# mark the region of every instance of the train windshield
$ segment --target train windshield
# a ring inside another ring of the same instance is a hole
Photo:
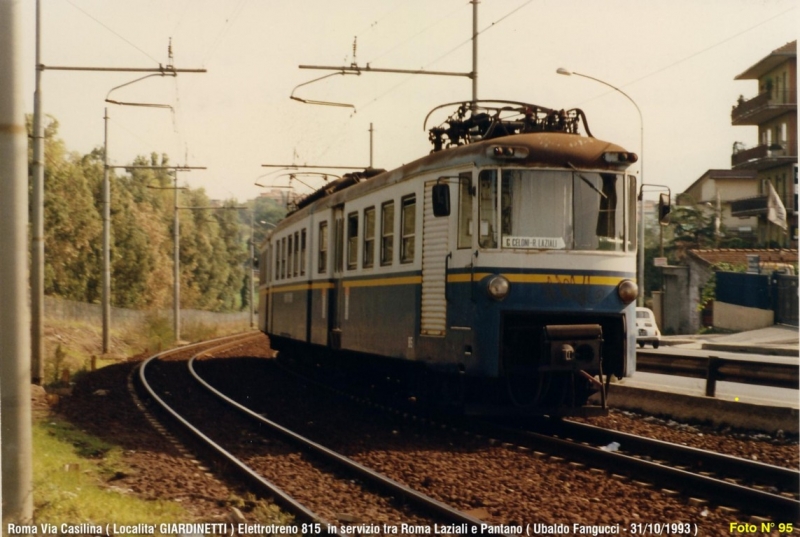
[[[479,245],[484,248],[544,249],[623,251],[635,249],[635,230],[626,229],[635,219],[633,198],[636,182],[629,178],[627,190],[625,175],[616,173],[551,170],[502,170],[500,185],[497,180],[497,170],[483,170],[479,177],[479,210],[480,216]],[[626,219],[626,189],[628,193],[629,214]]]

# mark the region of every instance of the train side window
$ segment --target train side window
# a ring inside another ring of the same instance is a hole
[[[363,262],[362,264],[364,268],[370,268],[374,266],[375,224],[375,207],[370,207],[364,210],[364,233]]]
[[[284,237],[281,241],[281,279],[286,279],[286,238]]]
[[[259,259],[258,271],[259,275],[259,284],[263,284],[268,282],[268,268],[269,258],[269,248],[265,248]]]
[[[286,277],[291,279],[292,275],[293,255],[293,239],[292,235],[288,235],[287,259],[287,263]]]
[[[347,268],[352,269],[356,268],[357,264],[358,238],[358,213],[350,213],[347,218]]]
[[[380,255],[381,265],[391,265],[393,258],[394,212],[394,201],[383,203],[381,209],[382,216],[381,221],[381,253]]]
[[[299,232],[295,232],[294,237],[294,241],[293,264],[293,276],[298,276],[299,270]]]
[[[319,227],[319,232],[318,237],[319,241],[318,250],[318,273],[325,273],[327,269],[328,249],[328,222],[320,222]]]
[[[480,248],[497,248],[497,175],[496,170],[483,170],[479,176],[479,228],[478,233]]]
[[[415,198],[413,195],[402,200],[401,227],[401,242],[400,263],[410,263],[414,261],[415,247],[415,219],[416,213]]]
[[[457,246],[459,249],[466,248],[471,248],[472,244],[473,226],[472,206],[471,183],[472,172],[466,172],[459,175],[459,217],[458,242]]]
[[[301,276],[305,275],[306,261],[306,242],[307,236],[305,227],[301,232],[300,262],[300,274]]]
[[[280,241],[275,241],[274,247],[272,248],[275,261],[275,267],[273,277],[276,281],[280,279]]]

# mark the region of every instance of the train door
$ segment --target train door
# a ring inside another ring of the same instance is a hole
[[[329,344],[332,349],[341,349],[342,319],[347,306],[345,292],[343,284],[344,266],[344,206],[338,206],[334,208],[333,225],[333,286],[329,303],[328,319],[329,327]]]
[[[423,213],[422,270],[422,288],[420,322],[420,332],[422,336],[445,336],[447,319],[447,299],[446,295],[448,263],[451,257],[448,241],[449,219],[436,217],[433,210],[432,193],[435,181],[425,182]]]

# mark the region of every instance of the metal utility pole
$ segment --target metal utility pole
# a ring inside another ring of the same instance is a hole
[[[178,209],[178,174],[176,169],[174,176],[174,223],[173,221],[174,237],[173,266],[174,289],[173,306],[174,336],[174,340],[177,344],[180,340],[181,327],[180,324],[180,263],[179,259],[180,251],[180,225]]]
[[[155,68],[44,66],[41,59],[41,0],[36,0],[36,31],[34,112],[33,117],[32,216],[31,228],[32,232],[30,277],[32,322],[31,327],[31,378],[33,383],[40,384],[43,377],[44,363],[43,326],[44,306],[44,212],[43,208],[44,192],[44,138],[42,92],[42,73],[46,70],[93,72],[134,72],[155,73],[163,75],[175,76],[179,73],[206,73],[207,69],[177,69],[172,64]]]
[[[102,350],[104,355],[110,351],[110,331],[111,319],[110,315],[111,289],[110,248],[110,206],[111,190],[109,174],[109,164],[108,109],[106,106],[104,114],[104,165],[103,188],[103,259],[102,282]],[[106,101],[113,104],[172,109],[169,105],[145,103],[126,103],[109,100],[109,96],[115,90],[153,76],[160,76],[155,74],[151,74],[111,89],[107,94]]]
[[[0,96],[0,164],[0,275],[0,407],[2,478],[2,524],[29,524],[33,518],[32,438],[31,428],[30,377],[31,332],[27,285],[27,209],[28,205],[27,162],[27,140],[22,93],[22,2],[11,0],[0,0]]]
[[[472,72],[431,71],[420,69],[415,70],[380,68],[373,68],[368,64],[364,67],[359,67],[355,62],[348,66],[332,66],[300,65],[299,69],[308,69],[337,71],[341,74],[360,74],[369,72],[384,73],[411,74],[442,76],[458,76],[470,78],[472,82],[472,108],[475,109],[477,100],[478,60],[478,8],[479,0],[469,0],[473,7],[472,61]],[[335,103],[328,103],[317,101],[308,101],[292,96],[293,99],[311,104],[320,104],[342,106]],[[297,87],[309,84],[307,82]]]
[[[44,258],[43,200],[44,184],[44,130],[42,112],[41,70],[36,68],[35,75],[33,138],[32,184],[31,259],[30,276],[32,321],[31,328],[31,380],[34,384],[41,385],[44,375],[43,342]],[[36,1],[35,61],[37,66],[41,64],[41,17],[40,0]]]
[[[369,134],[370,132],[370,145],[369,166],[371,168],[373,168],[373,140],[374,134],[373,123],[370,123]]]
[[[108,107],[104,108],[104,165],[103,188],[103,264],[102,287],[102,350],[103,354],[108,354],[110,346],[110,230],[110,188],[108,146]]]
[[[471,74],[472,84],[472,101],[473,111],[474,111],[477,101],[478,67],[477,69],[478,57],[478,6],[479,0],[471,0],[473,7],[473,25],[472,48],[472,70]]]
[[[178,196],[178,190],[186,189],[182,187],[178,187],[178,182],[177,171],[189,171],[195,169],[203,170],[207,167],[177,166],[158,166],[134,165],[132,166],[108,166],[108,168],[141,169],[149,169],[174,170],[174,187],[164,187],[148,186],[148,188],[161,189],[170,189],[174,190],[174,222],[173,227],[174,231],[173,274],[174,284],[173,295],[173,306],[174,338],[175,342],[180,342],[180,269],[179,256],[180,248],[179,241],[180,237],[179,233]]]

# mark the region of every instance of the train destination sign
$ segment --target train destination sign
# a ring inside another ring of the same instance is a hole
[[[502,243],[503,248],[538,249],[565,249],[566,245],[562,237],[529,237],[507,236],[503,236]]]

